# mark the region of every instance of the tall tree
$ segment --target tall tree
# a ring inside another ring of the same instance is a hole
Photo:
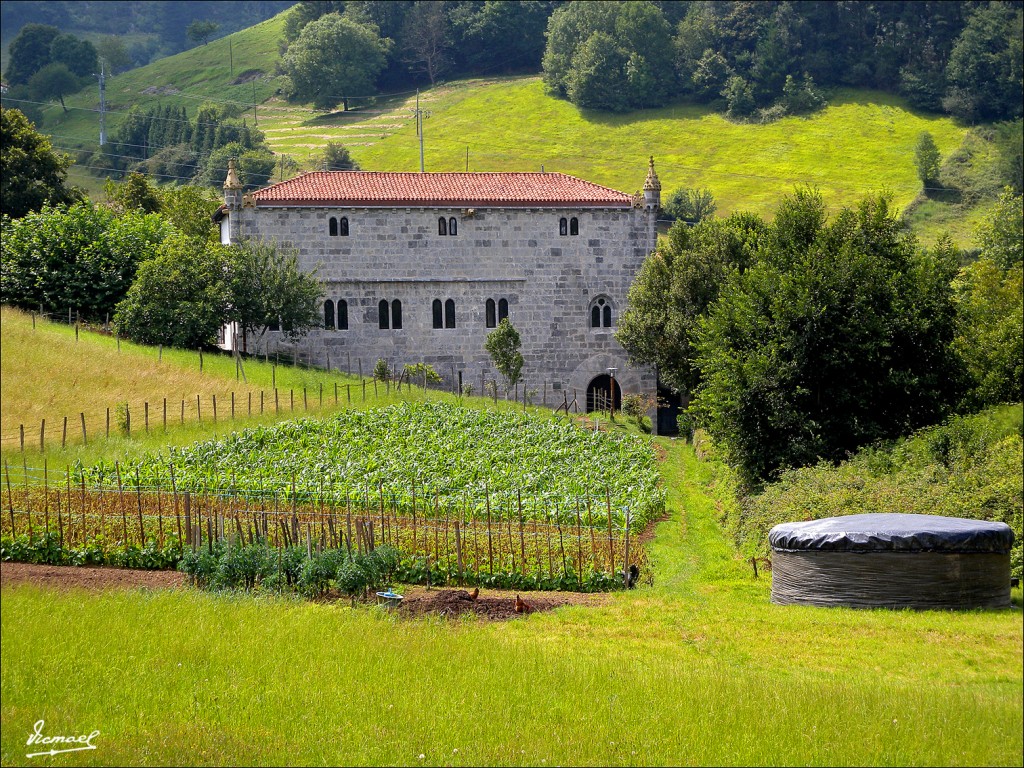
[[[52,41],[50,51],[50,62],[64,64],[77,78],[87,78],[99,72],[97,50],[91,42],[79,38],[71,34],[61,34]]]
[[[694,408],[711,435],[751,486],[772,478],[783,468],[844,459],[847,453],[876,440],[893,438],[944,418],[960,397],[964,379],[960,361],[950,350],[956,325],[950,278],[956,273],[957,253],[946,244],[924,252],[891,213],[885,198],[865,200],[857,209],[845,209],[826,224],[819,195],[789,201],[782,222],[777,217],[753,267],[729,277],[719,297],[698,329],[696,365],[703,379]]]
[[[25,25],[11,42],[8,49],[10,56],[6,74],[8,81],[11,85],[25,85],[35,73],[51,62],[51,43],[61,33],[56,27],[43,24],[31,23]]]
[[[196,19],[191,22],[186,29],[186,34],[189,39],[195,43],[206,45],[210,38],[217,33],[221,25],[213,21]]]
[[[175,233],[160,244],[155,255],[140,265],[134,281],[123,300],[117,304],[113,325],[119,334],[143,344],[158,345],[194,349],[215,344],[219,329],[225,324],[230,299],[227,281],[227,249],[217,244],[211,244]]]
[[[1014,119],[1022,115],[1022,78],[1024,67],[1024,13],[1019,5],[1003,2],[978,4],[950,54],[946,73],[950,91],[943,103],[947,110],[964,119],[973,120]]]
[[[506,393],[520,381],[524,358],[520,351],[521,343],[520,336],[507,317],[502,319],[497,328],[488,334],[485,343],[485,347],[495,367],[504,379]]]
[[[431,0],[418,0],[406,16],[401,36],[401,48],[405,60],[413,73],[426,74],[432,85],[452,66],[449,53],[452,43],[448,20],[446,16],[444,3]]]
[[[0,214],[16,218],[41,208],[46,204],[56,205],[74,202],[79,197],[78,193],[68,188],[66,181],[68,167],[73,163],[69,155],[53,152],[49,139],[39,134],[19,110],[0,108]]]
[[[70,71],[66,65],[59,63],[51,63],[41,69],[33,75],[29,82],[29,91],[37,100],[44,101],[56,98],[60,103],[65,113],[68,111],[64,101],[64,96],[77,92],[80,87],[80,80]]]
[[[745,270],[753,261],[768,228],[762,220],[752,214],[736,213],[725,219],[705,219],[692,228],[682,221],[673,225],[668,236],[646,260],[630,289],[626,309],[620,320],[616,337],[635,362],[657,366],[659,380],[678,391],[690,393],[699,388],[702,380],[694,345],[698,322],[716,301],[727,278],[732,272]]]
[[[372,28],[357,24],[338,14],[329,14],[306,25],[299,37],[289,48],[283,60],[283,67],[292,80],[292,93],[295,98],[311,102],[318,108],[331,109],[351,96],[363,96],[376,92],[375,80],[385,66],[390,40],[382,39]]]
[[[925,187],[933,186],[938,183],[941,157],[937,146],[930,132],[924,131],[919,136],[915,149],[915,163],[919,178]]]
[[[314,273],[303,272],[299,267],[296,253],[281,248],[274,243],[259,241],[245,241],[231,248],[229,256],[229,285],[230,305],[227,319],[237,322],[243,334],[242,344],[247,344],[250,338],[255,342],[272,326],[280,322],[291,338],[299,338],[322,322],[320,300],[324,289]]]

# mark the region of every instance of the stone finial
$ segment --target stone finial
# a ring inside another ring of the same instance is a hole
[[[643,187],[644,191],[661,191],[661,184],[654,167],[654,159],[651,155],[649,162],[649,168]]]
[[[228,170],[226,179],[223,188],[226,190],[239,190],[243,188],[243,186],[238,177],[235,158],[231,157],[228,162]]]

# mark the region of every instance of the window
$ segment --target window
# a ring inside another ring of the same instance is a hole
[[[567,219],[563,217],[559,222],[559,236],[566,236],[568,233],[568,226]]]
[[[339,222],[340,235],[345,237],[349,236],[349,222],[347,217],[342,217]]]
[[[448,234],[447,223],[446,219],[444,217],[440,217],[438,221],[438,234],[441,236],[445,236]]]
[[[455,217],[451,217],[448,221],[448,234],[451,236],[457,236],[457,221]]]
[[[455,317],[455,302],[451,299],[446,299],[444,307],[444,321],[445,328],[456,328]]]
[[[335,306],[333,300],[327,299],[324,303],[324,329],[335,329]]]
[[[596,298],[591,304],[590,311],[590,324],[591,328],[607,328],[612,326],[612,309],[610,301],[604,296]]]
[[[396,330],[402,329],[402,304],[398,299],[392,301],[391,305],[392,315],[392,328]]]
[[[574,236],[579,235],[579,220],[575,217],[571,217],[569,224],[569,234]]]
[[[443,327],[443,309],[441,299],[435,299],[432,304],[433,326],[434,329],[439,329]]]
[[[485,306],[485,322],[487,328],[495,328],[497,324],[496,319],[495,303],[493,299],[487,298]]]
[[[333,237],[338,235],[338,220],[334,217],[329,218],[329,236]]]
[[[502,320],[507,318],[509,313],[508,308],[508,301],[503,298],[498,301],[498,320],[499,324]]]
[[[337,302],[337,330],[348,330],[348,314],[347,301],[340,298]]]
[[[390,324],[389,305],[387,301],[382,299],[378,305],[378,323],[380,329],[390,329]]]

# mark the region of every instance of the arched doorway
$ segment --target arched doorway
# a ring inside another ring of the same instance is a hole
[[[610,404],[615,411],[621,410],[621,391],[617,382],[607,374],[602,374],[591,380],[587,388],[587,403],[586,408],[587,412],[608,410]]]

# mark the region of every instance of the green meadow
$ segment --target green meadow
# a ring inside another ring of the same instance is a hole
[[[648,543],[653,583],[589,607],[568,607],[503,623],[474,620],[400,620],[370,607],[191,591],[55,592],[32,586],[3,587],[0,635],[0,761],[5,765],[37,764],[25,744],[35,722],[44,718],[48,735],[99,732],[95,750],[44,758],[58,764],[204,764],[645,765],[649,764],[1020,765],[1024,741],[1024,633],[1018,588],[1012,610],[955,613],[779,607],[769,603],[770,578],[755,576],[717,522],[737,504],[727,472],[680,440],[657,438],[668,512]],[[65,338],[61,354],[31,358],[36,375],[8,385],[8,373],[29,350],[9,343],[9,327],[30,318],[3,315],[4,412],[41,396],[46,380],[95,357],[110,370],[102,403],[158,352],[83,333],[76,344],[71,328],[37,325],[36,347]],[[234,423],[193,425],[46,451],[51,467],[68,459],[112,459],[173,443],[181,444],[248,423],[240,418]],[[199,376],[203,387],[235,387],[233,362],[206,365],[199,375],[188,353],[165,353],[161,369],[166,378]],[[249,379],[315,375],[307,370],[260,369],[251,361]],[[92,388],[78,390],[76,408],[90,407]],[[414,394],[404,389],[379,398],[382,405]],[[465,398],[472,408],[496,407],[482,398]],[[4,458],[21,459],[7,447]]]

